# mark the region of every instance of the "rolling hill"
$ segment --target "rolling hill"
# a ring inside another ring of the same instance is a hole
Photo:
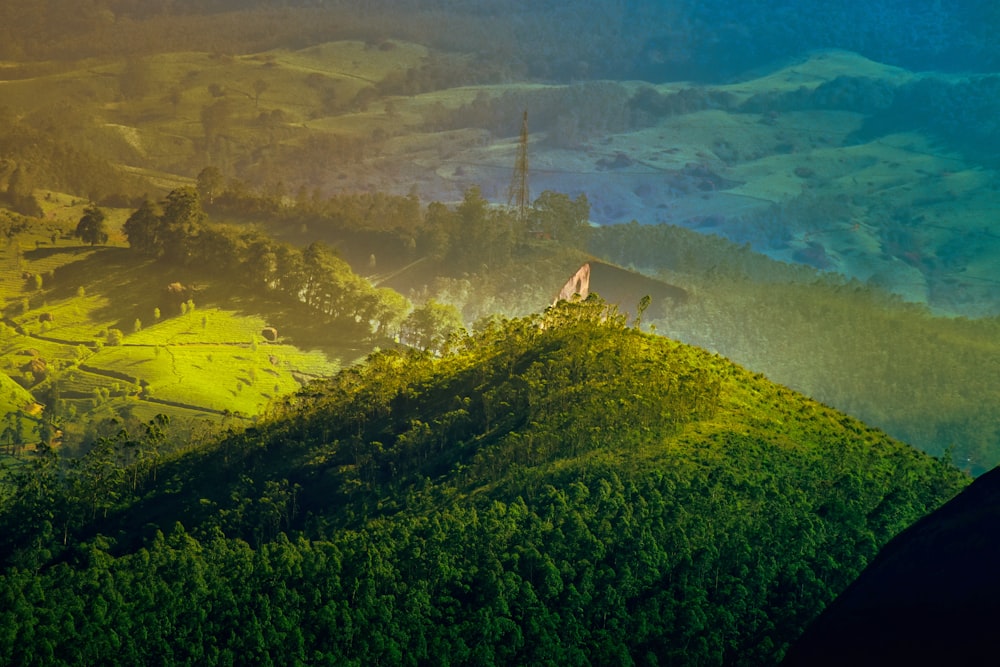
[[[882,433],[707,352],[629,328],[615,310],[594,298],[551,308],[545,314],[492,324],[440,358],[410,350],[384,351],[289,398],[269,419],[151,469],[138,454],[150,447],[157,429],[106,438],[62,478],[40,457],[32,486],[9,498],[2,516],[4,531],[0,656],[19,664],[83,664],[114,660],[212,664],[231,662],[349,664],[446,662],[496,664],[775,664],[805,627],[894,534],[954,496],[968,481],[960,472]],[[39,486],[53,501],[39,504]]]

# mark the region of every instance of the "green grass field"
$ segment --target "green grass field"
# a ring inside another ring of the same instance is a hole
[[[114,324],[115,319],[102,319],[99,313],[108,309],[110,305],[109,300],[102,296],[85,294],[71,299],[62,300],[51,303],[43,302],[23,315],[13,318],[29,335],[74,342],[81,344],[91,344],[102,337],[101,333]]]
[[[109,372],[136,379],[145,388],[144,395],[180,404],[203,407],[209,410],[239,412],[250,415],[260,413],[272,399],[296,390],[300,385],[299,378],[332,373],[338,368],[319,353],[304,353],[291,346],[277,345],[259,346],[193,342],[188,344],[126,345],[105,348],[88,360],[88,364]]]
[[[77,368],[72,368],[61,375],[59,379],[61,394],[65,397],[88,398],[93,396],[95,390],[108,391],[111,395],[136,394],[139,390],[139,385],[121,379],[95,373]]]
[[[281,316],[260,314],[254,310],[265,305],[232,296],[231,286],[204,282],[195,309],[176,315],[164,300],[164,287],[175,280],[194,281],[188,273],[142,258],[121,247],[86,247],[63,237],[82,210],[81,203],[63,195],[49,195],[45,205],[65,218],[20,234],[0,249],[0,302],[5,320],[0,326],[0,410],[7,414],[37,409],[35,396],[60,395],[66,417],[72,417],[71,439],[87,432],[81,424],[110,417],[124,409],[148,419],[160,413],[184,420],[224,420],[234,413],[250,418],[260,414],[272,400],[296,390],[311,377],[335,373],[342,363],[328,351],[299,349],[288,340],[266,341],[261,331]],[[124,333],[119,345],[113,344],[107,333],[114,328]],[[129,211],[111,211],[113,220],[124,221]],[[36,438],[35,421],[29,420],[27,437]],[[41,283],[23,277],[24,272],[41,274]],[[230,300],[232,308],[219,307]]]
[[[198,309],[179,316],[164,319],[127,336],[127,344],[135,345],[191,344],[249,344],[262,340],[261,330],[269,324],[262,318],[255,315],[238,316],[234,312],[212,308]]]

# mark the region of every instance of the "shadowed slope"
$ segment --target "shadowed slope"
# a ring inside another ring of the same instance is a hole
[[[859,578],[828,608],[789,653],[784,665],[980,664],[996,651],[996,621],[1000,614],[1000,570],[997,566],[997,555],[1000,551],[1000,468],[980,476],[967,490],[890,542]]]

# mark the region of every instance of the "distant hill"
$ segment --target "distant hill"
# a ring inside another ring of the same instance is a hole
[[[979,477],[974,484],[950,502],[891,541],[859,578],[827,609],[790,652],[784,665],[988,664],[996,653],[996,621],[1000,614],[1000,575],[995,560],[1000,548],[1000,470],[996,469]]]
[[[955,470],[856,421],[706,352],[637,331],[598,299],[556,307],[541,315],[494,324],[440,358],[407,350],[381,352],[286,401],[265,421],[151,470],[142,454],[154,445],[158,428],[104,438],[78,463],[60,474],[40,455],[33,477],[5,501],[0,519],[7,567],[0,579],[0,657],[15,664],[177,663],[348,664],[452,662],[486,664],[774,664],[815,615],[844,588],[892,536],[960,491],[968,479]]]

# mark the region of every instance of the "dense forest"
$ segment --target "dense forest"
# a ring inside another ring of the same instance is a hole
[[[593,298],[528,318],[494,323],[453,342],[444,357],[404,350],[383,352],[290,398],[254,427],[225,435],[209,447],[150,465],[161,422],[110,435],[76,464],[43,452],[8,494],[3,504],[3,661],[18,664],[90,664],[107,661],[225,664],[250,660],[258,664],[489,663],[773,664],[812,619],[896,532],[955,494],[968,481],[958,471],[849,418],[703,351],[640,332],[599,299]]]
[[[506,73],[547,78],[679,78],[728,76],[799,52],[804,48],[831,47],[854,50],[887,62],[916,68],[949,67],[983,71],[995,66],[998,55],[989,31],[997,12],[992,2],[964,2],[952,9],[928,0],[912,3],[891,0],[840,3],[835,7],[813,2],[805,12],[800,3],[756,0],[735,5],[719,0],[703,2],[573,3],[507,1],[455,3],[445,0],[358,2],[354,0],[305,0],[277,3],[98,0],[83,3],[54,0],[29,7],[13,0],[0,4],[3,57],[45,59],[100,54],[130,54],[212,47],[221,52],[245,52],[332,39],[390,34],[445,50],[482,53],[483,70],[497,69],[488,63],[508,62]]]

